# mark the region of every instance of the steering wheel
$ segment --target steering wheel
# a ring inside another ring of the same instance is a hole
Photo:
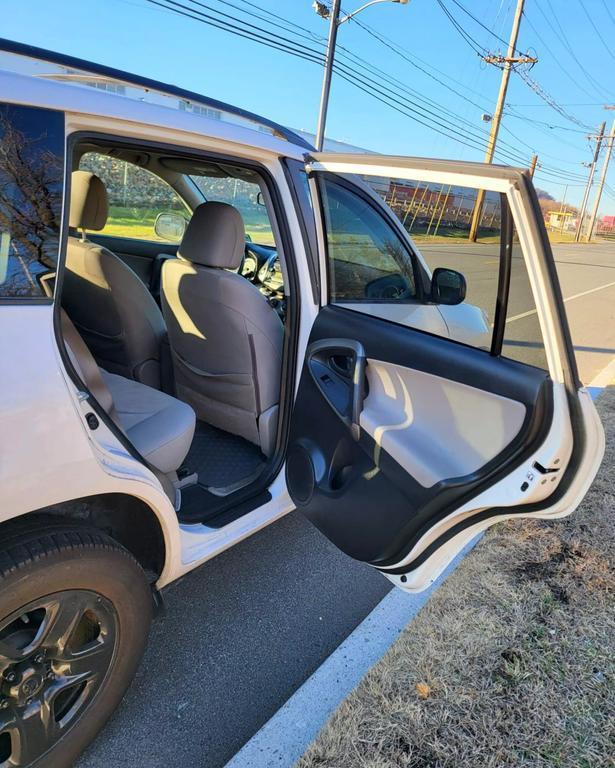
[[[238,269],[238,273],[249,281],[253,282],[256,277],[258,270],[258,259],[254,254],[250,252],[246,245],[241,263]]]

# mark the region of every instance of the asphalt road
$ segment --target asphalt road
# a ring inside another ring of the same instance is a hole
[[[154,625],[149,645],[138,675],[113,719],[81,760],[78,768],[163,767],[215,768],[224,765],[274,713],[388,592],[391,585],[379,574],[343,555],[298,514],[294,512],[201,567],[165,591],[166,613]]]
[[[554,256],[582,382],[587,384],[615,357],[615,243],[586,245],[566,244],[553,246]],[[419,247],[430,267],[449,266],[458,269],[466,276],[468,286],[467,301],[485,309],[492,321],[496,292],[498,262],[497,247],[489,244],[463,245],[436,244],[431,247],[419,242]],[[520,261],[514,251],[507,327],[503,349],[516,359],[529,363],[541,365],[541,335],[527,277]]]
[[[116,715],[79,763],[79,768],[183,766],[216,768],[225,762],[255,733],[386,594],[390,587],[384,577],[342,555],[295,512],[210,562],[166,591],[167,614],[156,622],[141,669]],[[556,260],[583,381],[587,384],[615,355],[615,244],[603,246],[554,246]],[[473,256],[468,252],[466,269],[474,300],[487,300],[495,274],[491,253],[478,249]],[[535,327],[531,316],[511,322],[513,341],[532,340]],[[511,309],[517,315],[532,309],[520,290]],[[437,259],[442,266],[448,253],[436,253],[435,245],[427,260]]]

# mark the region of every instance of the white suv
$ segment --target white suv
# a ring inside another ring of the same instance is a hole
[[[342,551],[373,566],[402,590],[424,590],[476,533],[505,518],[566,516],[580,503],[603,455],[603,433],[591,399],[579,382],[554,264],[530,177],[524,169],[379,155],[315,153],[302,138],[269,121],[170,86],[7,41],[0,44],[0,381],[0,486],[2,494],[0,564],[0,765],[64,766],[72,763],[116,707],[139,663],[160,589],[296,507]],[[478,189],[485,192],[478,243],[467,241]]]

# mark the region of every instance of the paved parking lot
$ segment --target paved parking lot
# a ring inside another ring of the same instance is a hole
[[[185,766],[220,767],[252,736],[386,594],[390,587],[382,576],[342,555],[295,512],[186,577],[166,591],[167,613],[154,626],[150,644],[140,671],[121,708],[78,765],[82,768]],[[583,383],[589,382],[615,355],[615,245],[564,246],[554,248]]]

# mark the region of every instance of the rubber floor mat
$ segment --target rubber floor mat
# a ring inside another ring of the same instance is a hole
[[[265,463],[266,459],[258,447],[241,437],[223,431],[198,420],[195,435],[185,463],[191,470],[198,473],[198,484],[208,487],[220,488],[232,485],[255,474]]]

